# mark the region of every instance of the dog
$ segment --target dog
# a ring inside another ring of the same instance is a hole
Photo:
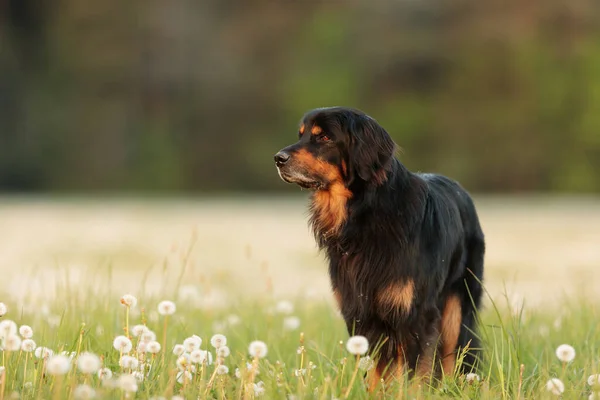
[[[326,254],[332,291],[350,335],[361,335],[367,338],[376,366],[368,373],[367,382],[370,390],[385,380],[417,377],[431,378],[470,372],[476,367],[480,345],[477,335],[477,313],[481,306],[485,245],[484,235],[473,200],[466,190],[454,180],[439,174],[410,172],[396,157],[398,147],[385,129],[374,119],[358,109],[346,107],[329,107],[310,110],[302,117],[298,131],[298,141],[276,153],[274,159],[280,178],[284,181],[310,190],[309,222],[319,248]],[[457,358],[462,359],[458,369]]]

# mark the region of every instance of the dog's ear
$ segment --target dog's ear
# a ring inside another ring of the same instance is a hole
[[[396,149],[396,145],[386,130],[373,119],[365,115],[359,115],[353,114],[347,120],[347,128],[349,136],[349,167],[351,180],[355,179],[354,173],[364,181],[369,182],[383,169],[388,167],[394,155]]]

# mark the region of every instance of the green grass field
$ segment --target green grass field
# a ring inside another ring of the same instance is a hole
[[[137,202],[108,204],[3,201],[0,206],[6,240],[0,247],[0,271],[4,276],[0,299],[9,309],[0,319],[0,333],[3,337],[1,398],[44,399],[95,398],[294,398],[298,399],[369,398],[362,379],[365,364],[346,350],[348,335],[328,293],[325,267],[305,227],[302,202],[262,203],[175,203],[143,205]],[[585,228],[600,217],[597,205],[579,207],[576,213],[557,206],[510,204],[482,200],[482,222],[487,227],[489,246],[486,281],[489,292],[480,318],[484,360],[476,381],[459,376],[428,383],[393,382],[380,388],[372,397],[420,399],[433,398],[557,398],[545,387],[551,378],[560,379],[564,386],[563,399],[588,398],[594,392],[588,377],[600,373],[600,314],[595,297],[589,295],[597,286],[597,248],[581,245],[595,241],[599,232]],[[26,332],[17,331],[23,324],[32,327],[35,346],[53,350],[50,358],[23,349]],[[194,334],[202,339],[200,349],[210,352],[210,356],[197,351],[178,357],[173,350]],[[216,334],[225,335],[230,354],[220,358],[210,339]],[[576,353],[572,362],[561,362],[555,353],[561,344],[572,345]],[[127,356],[113,346],[116,336],[131,336],[132,348]],[[253,341],[263,341],[268,348],[265,357],[251,357],[249,347]],[[177,311],[167,317],[158,313],[160,301],[174,301]],[[528,247],[553,253],[515,257],[524,251],[523,241],[530,240]],[[137,305],[129,309],[120,302],[125,293],[137,297]],[[558,246],[559,235],[585,254]],[[96,368],[109,368],[113,378],[100,379]],[[77,364],[93,358],[92,352],[101,362],[81,367]],[[151,333],[134,336],[143,324]],[[161,347],[155,354],[143,350],[156,346],[156,341]],[[528,234],[540,228],[535,237]]]

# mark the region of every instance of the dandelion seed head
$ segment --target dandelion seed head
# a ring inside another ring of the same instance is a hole
[[[197,364],[201,364],[205,362],[206,362],[208,366],[212,364],[212,356],[209,352],[204,350],[198,349],[190,353],[190,361],[193,363]]]
[[[118,385],[116,386],[127,392],[137,392],[138,388],[136,377],[131,374],[123,374],[118,377],[116,385]]]
[[[363,371],[367,371],[371,370],[374,366],[374,361],[370,356],[366,356],[360,358],[358,367]]]
[[[137,337],[144,333],[149,331],[149,329],[148,327],[144,325],[139,324],[137,325],[136,325],[131,328],[131,332],[134,337]]]
[[[120,302],[124,307],[135,308],[137,304],[137,298],[134,296],[130,294],[126,294],[121,297]]]
[[[8,309],[5,303],[0,302],[0,317],[2,317],[7,314],[8,310]]]
[[[21,339],[18,335],[14,334],[10,334],[4,339],[3,346],[5,351],[9,351],[14,352],[19,351],[21,348],[22,341]]]
[[[147,344],[147,349],[146,347],[147,352],[154,354],[159,353],[161,349],[161,344],[156,341],[152,341]]]
[[[285,330],[292,331],[298,329],[300,326],[300,320],[298,317],[294,316],[290,316],[283,319],[283,329]]]
[[[92,399],[96,397],[96,393],[94,389],[89,386],[85,384],[81,384],[83,385],[79,385],[74,389],[73,394],[75,399],[82,399],[80,400]]]
[[[185,347],[181,344],[176,344],[173,349],[173,354],[177,356],[181,356],[185,351]]]
[[[115,338],[113,342],[113,347],[118,351],[122,353],[129,353],[132,349],[132,343],[130,339],[125,336],[121,335]]]
[[[176,364],[179,369],[185,369],[189,366],[192,361],[191,360],[191,355],[188,353],[183,353],[182,355],[177,358]]]
[[[177,375],[177,382],[181,384],[192,379],[192,375],[189,371],[185,370],[186,371],[179,371]]]
[[[593,388],[600,387],[600,374],[592,374],[594,375],[590,375],[587,379],[587,384]]]
[[[46,369],[49,374],[54,375],[63,375],[68,373],[71,367],[71,359],[68,357],[58,354],[60,355],[54,355],[49,357],[46,365]]]
[[[224,375],[229,373],[229,368],[225,365],[219,365],[216,369],[216,373],[219,375]]]
[[[0,339],[4,339],[11,335],[16,335],[18,330],[17,329],[17,325],[14,321],[10,320],[3,320],[1,321],[0,322]]]
[[[257,340],[250,342],[248,350],[249,354],[253,357],[259,358],[263,358],[267,355],[268,351],[268,350],[267,346],[265,342],[258,340]]]
[[[140,335],[140,340],[145,342],[156,341],[156,333],[151,330],[147,330]]]
[[[77,360],[77,365],[80,371],[85,374],[93,374],[97,372],[101,367],[101,361],[99,357],[95,354],[90,352],[85,352],[80,354]]]
[[[43,359],[47,359],[53,356],[54,352],[50,349],[46,347],[37,347],[34,352],[35,357],[38,358]]]
[[[138,383],[142,383],[144,381],[145,377],[145,375],[140,371],[136,371],[131,374],[135,377],[135,378]]]
[[[19,329],[19,334],[25,339],[29,339],[33,337],[33,330],[30,326],[26,325],[22,325]]]
[[[176,310],[176,306],[174,302],[166,300],[159,302],[157,309],[159,314],[162,315],[170,315],[174,314]]]
[[[228,346],[222,346],[217,349],[216,352],[217,357],[221,358],[225,358],[229,356],[230,354],[230,350]]]
[[[139,365],[139,361],[134,357],[127,355],[123,355],[120,359],[119,364],[122,368],[127,369],[137,369]]]
[[[364,355],[368,350],[369,343],[366,337],[360,335],[356,335],[349,338],[346,344],[346,347],[349,353],[356,355]]]
[[[202,343],[202,339],[199,337],[194,335],[194,336],[189,337],[184,340],[183,345],[186,352],[191,353],[192,351],[199,350]]]
[[[574,359],[576,354],[575,349],[571,346],[567,344],[563,344],[559,346],[558,346],[556,350],[556,355],[558,359],[562,362],[570,362]]]
[[[286,314],[291,314],[294,310],[294,305],[290,301],[284,300],[280,300],[276,305],[275,310],[277,313]]]
[[[254,387],[254,392],[255,396],[261,396],[265,394],[265,392],[264,383],[261,381],[253,385]]]
[[[478,382],[480,381],[480,377],[478,374],[474,373],[467,373],[465,377],[466,382],[470,382],[469,383],[477,381]]]
[[[108,380],[112,379],[113,375],[112,371],[108,368],[102,368],[98,370],[97,375],[99,379],[104,380]]]
[[[139,353],[143,353],[147,352],[148,343],[143,341],[138,342],[137,351]]]
[[[563,393],[565,388],[563,383],[560,379],[556,378],[551,378],[553,379],[548,380],[546,384],[546,390],[551,393],[558,396],[562,394]]]
[[[210,341],[211,345],[215,348],[217,349],[227,344],[227,337],[221,334],[216,334],[214,335],[213,335]]]
[[[35,351],[36,347],[36,342],[31,339],[26,339],[22,341],[21,346],[21,350],[25,352],[31,352]]]

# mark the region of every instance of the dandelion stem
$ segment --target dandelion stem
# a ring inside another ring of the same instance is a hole
[[[29,352],[26,352],[25,356],[25,360],[23,370],[23,376],[22,391],[24,391],[24,387],[27,377],[27,372],[28,360]]]
[[[524,364],[521,364],[520,366],[519,383],[518,385],[517,400],[519,400],[521,397],[522,384],[523,380]]]
[[[356,355],[356,365],[350,382],[345,393],[344,398],[347,399],[349,395],[353,385],[358,372],[359,366],[359,360],[360,356],[358,355]]]
[[[125,336],[130,339],[129,330],[129,318],[130,306],[128,305],[126,306],[125,315],[126,313],[125,320],[125,325],[126,323],[125,330]]]
[[[167,332],[168,320],[168,315],[165,315],[163,333],[163,339],[162,348],[165,349],[166,349]],[[162,358],[161,362],[164,366],[164,362],[166,351],[163,351],[162,354]]]

